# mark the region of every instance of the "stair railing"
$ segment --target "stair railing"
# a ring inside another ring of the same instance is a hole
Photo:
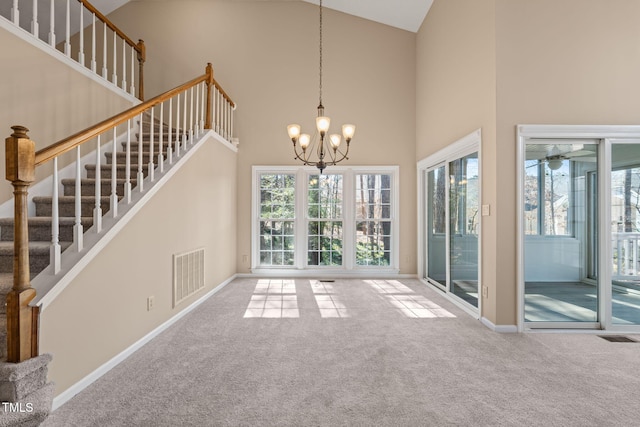
[[[13,133],[6,141],[6,179],[13,184],[15,201],[13,287],[7,296],[7,362],[17,363],[38,355],[38,329],[39,309],[28,305],[37,294],[30,282],[28,221],[27,206],[28,188],[35,178],[35,168],[49,161],[53,161],[52,235],[50,255],[54,275],[60,273],[61,249],[59,242],[58,157],[71,150],[76,150],[75,175],[75,218],[72,250],[79,252],[83,250],[83,236],[81,188],[81,146],[95,139],[96,157],[93,220],[93,232],[102,233],[103,201],[109,204],[109,214],[118,217],[117,170],[117,142],[121,140],[125,149],[124,197],[120,203],[131,204],[132,186],[131,171],[137,172],[135,191],[144,192],[145,169],[148,173],[147,180],[154,182],[156,167],[162,173],[166,164],[171,164],[178,158],[207,130],[214,130],[228,142],[233,143],[233,115],[236,105],[215,80],[210,62],[204,74],[136,106],[36,152],[34,143],[27,135],[28,129],[23,126],[12,126]],[[111,193],[107,201],[102,199],[101,152],[103,137],[111,139],[111,166],[105,165],[104,172],[111,175]],[[139,137],[136,163],[132,166],[132,134],[136,131],[135,120],[139,120]],[[147,165],[143,157],[143,134],[146,130],[149,136],[149,152]],[[119,125],[126,125],[124,132],[118,134]],[[168,122],[168,132],[164,133],[164,122]],[[144,116],[150,117],[148,125],[144,123]]]
[[[136,43],[99,11],[88,0],[50,0],[49,19],[41,22],[38,10],[38,0],[22,0],[24,7],[22,12],[31,12],[30,31],[33,36],[46,42],[54,49],[59,49],[68,57],[74,59],[83,66],[136,97],[136,79],[139,99],[144,100],[144,78],[143,70],[146,54],[144,42],[140,40]],[[21,0],[12,0],[11,21],[15,26],[20,27]],[[56,16],[64,15],[64,33],[56,30]],[[90,28],[90,40],[85,40],[85,28]],[[72,35],[78,32],[78,38],[72,47]],[[85,42],[90,42],[90,52],[86,52]],[[64,43],[58,43],[59,36],[64,36]],[[98,72],[98,61],[101,66],[101,73]],[[101,43],[101,52],[98,51]]]

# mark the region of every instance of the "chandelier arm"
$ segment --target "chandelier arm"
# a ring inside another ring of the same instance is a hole
[[[301,156],[297,149],[297,143],[294,142],[293,146],[294,150],[295,158],[302,161],[305,165],[308,164],[307,158]],[[304,156],[306,154],[305,150],[302,150],[301,154]]]
[[[342,157],[336,160],[337,156],[335,157],[334,157],[333,161],[334,165],[337,163],[342,161],[343,160],[348,159],[349,146],[347,143],[347,148],[345,152],[344,153],[339,149],[336,150]]]

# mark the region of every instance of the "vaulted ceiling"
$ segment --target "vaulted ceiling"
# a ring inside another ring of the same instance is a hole
[[[323,6],[349,14],[398,28],[413,32],[417,32],[434,0],[323,0]],[[107,14],[119,7],[128,2],[130,0],[91,0],[93,4],[104,13]],[[229,1],[284,1],[282,0],[225,0]],[[320,0],[301,0],[309,3],[318,4]],[[157,0],[141,0],[144,1],[159,1]],[[301,1],[299,0],[283,0],[286,1]],[[219,0],[209,0],[212,1],[221,1]]]

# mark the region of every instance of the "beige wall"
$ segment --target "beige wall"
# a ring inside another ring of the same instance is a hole
[[[235,273],[236,185],[236,154],[212,139],[207,141],[102,251],[41,314],[41,352],[53,353],[54,358],[49,368],[49,378],[56,383],[57,395],[87,375]],[[205,247],[205,289],[172,309],[172,254]],[[147,312],[147,299],[150,295],[155,297],[155,309]]]
[[[477,128],[483,129],[482,161],[483,185],[482,203],[492,205],[492,217],[483,217],[482,276],[483,284],[489,286],[489,298],[484,300],[483,315],[499,326],[517,324],[516,163],[516,124],[639,124],[640,98],[634,95],[640,91],[640,44],[640,3],[634,0],[482,0],[436,0],[417,37],[417,158],[421,159]]]
[[[318,98],[318,7],[302,2],[270,2],[182,1],[133,1],[109,16],[126,31],[140,35],[147,47],[146,84],[149,96],[177,85],[203,72],[206,62],[212,62],[216,78],[238,105],[235,126],[240,142],[238,161],[238,273],[249,272],[250,262],[243,263],[243,255],[250,255],[251,165],[294,165],[291,143],[286,134],[286,125],[296,121],[309,130],[313,127]],[[402,273],[415,273],[415,210],[415,34],[325,9],[324,20],[324,79],[323,102],[336,130],[341,123],[352,122],[358,125],[348,165],[400,165],[401,195],[401,232],[400,265]]]
[[[506,159],[516,159],[516,124],[640,124],[640,99],[637,95],[640,91],[640,5],[637,0],[496,0],[497,76],[497,138],[500,157]],[[516,280],[516,164],[512,161],[500,162],[497,183],[499,218],[498,258],[500,262],[499,281],[500,285],[498,323],[507,324],[515,322]]]
[[[417,35],[417,47],[416,158],[420,160],[429,156],[479,128],[482,132],[481,160],[482,174],[482,203],[491,205],[494,213],[490,216],[482,218],[482,284],[489,287],[489,297],[483,300],[483,315],[493,321],[496,317],[496,203],[497,199],[495,166],[496,146],[496,62],[495,39],[495,0],[435,0]]]
[[[29,135],[36,143],[36,149],[43,148],[59,140],[124,110],[132,106],[132,102],[88,78],[81,75],[62,62],[19,38],[4,29],[0,28],[0,86],[0,97],[3,101],[0,107],[0,123],[2,133],[0,137],[3,140],[11,134],[11,125],[23,125],[30,129]],[[0,204],[11,197],[12,187],[6,182],[0,188]],[[50,174],[50,164],[38,169],[38,179]],[[4,148],[0,152],[0,175],[4,179]],[[69,154],[60,161],[61,166],[67,163],[68,158],[73,158],[73,154]]]

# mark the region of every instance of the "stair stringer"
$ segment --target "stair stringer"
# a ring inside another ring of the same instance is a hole
[[[129,205],[122,199],[118,205],[118,215],[114,218],[110,211],[102,217],[102,229],[101,233],[96,233],[93,226],[84,232],[84,247],[81,252],[77,252],[73,244],[62,254],[61,268],[58,274],[53,274],[53,268],[50,264],[37,276],[33,279],[31,284],[37,294],[30,306],[39,306],[41,313],[56,299],[73,280],[108,244],[125,226],[152,198],[192,156],[196,154],[200,147],[212,138],[235,153],[238,149],[235,144],[230,143],[215,131],[207,130],[192,145],[188,145],[187,152],[183,151],[179,158],[174,157],[174,164],[165,163],[164,172],[160,172],[160,168],[156,168],[154,182],[147,175],[143,185],[144,191],[140,192],[139,187],[133,188],[131,201]]]

